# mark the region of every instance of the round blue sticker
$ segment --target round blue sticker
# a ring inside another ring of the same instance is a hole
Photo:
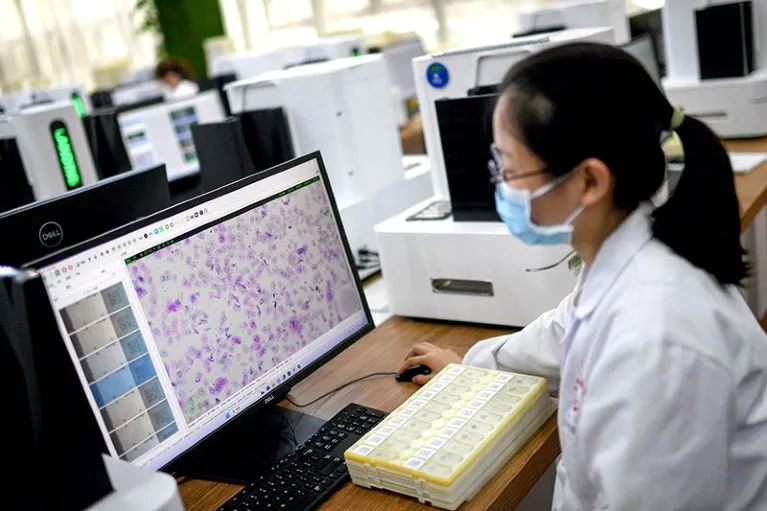
[[[442,63],[436,62],[429,65],[426,71],[427,80],[433,88],[443,88],[449,83],[449,74],[447,69]]]

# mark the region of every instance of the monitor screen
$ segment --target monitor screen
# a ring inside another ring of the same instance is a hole
[[[198,158],[193,140],[191,129],[192,126],[199,124],[199,120],[194,105],[190,105],[180,109],[171,110],[169,114],[173,125],[176,137],[182,157],[182,162],[187,163],[197,162]]]
[[[492,112],[498,94],[487,94],[461,98],[436,100],[435,105],[439,132],[443,149],[444,162],[454,221],[499,221],[494,199],[495,187],[491,181],[487,169],[488,162],[491,158],[490,147],[493,141],[492,124]]]
[[[167,169],[169,181],[175,181],[199,173],[199,162],[190,129],[192,125],[222,121],[226,118],[218,91],[211,90],[191,97],[118,113],[118,122],[126,149],[133,166],[144,166],[163,162]]]
[[[237,182],[33,265],[40,269],[66,345],[111,454],[149,468],[161,468],[242,413],[272,401],[327,360],[372,329],[372,322],[318,152]]]

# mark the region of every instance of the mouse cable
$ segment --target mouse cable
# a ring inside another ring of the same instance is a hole
[[[378,373],[372,373],[347,382],[309,402],[304,404],[299,404],[295,402],[288,396],[285,399],[294,406],[298,408],[304,408],[313,404],[339,391],[348,386],[370,378],[387,376],[390,377],[399,374],[395,372],[380,372]]]

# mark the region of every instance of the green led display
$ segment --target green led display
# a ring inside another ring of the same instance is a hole
[[[77,92],[73,92],[71,98],[76,112],[78,116],[82,118],[85,114],[85,106],[83,100]]]
[[[351,51],[351,56],[356,57],[361,55],[361,52],[359,48],[354,47]]]
[[[66,124],[61,120],[53,120],[50,125],[50,130],[59,163],[67,189],[68,190],[79,188],[82,184],[82,179],[77,161]]]

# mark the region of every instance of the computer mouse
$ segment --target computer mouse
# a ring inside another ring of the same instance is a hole
[[[431,374],[431,370],[428,366],[419,364],[420,365],[415,365],[408,368],[402,373],[395,376],[396,381],[401,382],[411,382],[414,377],[418,375],[427,375]]]

